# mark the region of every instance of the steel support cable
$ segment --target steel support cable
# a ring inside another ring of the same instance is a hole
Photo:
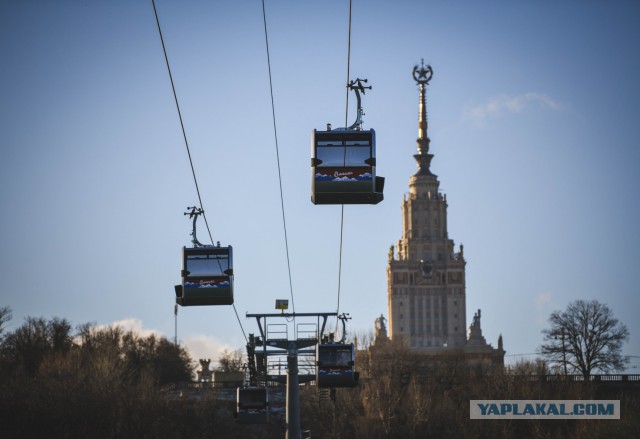
[[[270,59],[267,25],[266,16],[265,1],[262,0],[262,7],[264,28],[269,78],[270,91],[272,114],[276,153],[278,174],[281,206],[286,254],[290,289],[290,293],[293,313],[295,314],[295,307],[292,282],[291,268],[287,232],[285,211],[283,191],[278,141],[276,120],[274,100]]]
[[[352,0],[349,0],[348,36],[347,65],[346,98],[345,121],[345,127],[348,127],[349,89],[348,85],[350,80],[350,57],[351,35],[352,7]],[[341,206],[340,232],[339,249],[339,264],[338,279],[337,302],[336,314],[339,315],[341,286],[342,262],[343,236],[344,222],[344,203]],[[336,323],[336,328],[335,332],[337,333],[339,320],[337,318]],[[344,152],[346,162],[346,146]]]
[[[192,158],[183,121],[176,91],[165,44],[156,7],[155,0],[152,0],[152,4],[165,60],[173,93],[174,99],[185,144],[193,177],[199,203],[203,218],[204,218],[207,231],[212,244],[213,246],[213,240],[211,231],[204,211],[203,204]],[[233,303],[233,308],[245,340],[248,342],[248,340],[234,304]]]

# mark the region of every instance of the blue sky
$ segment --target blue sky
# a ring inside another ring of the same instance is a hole
[[[635,2],[560,1],[526,2],[363,1],[353,0],[351,77],[367,78],[374,89],[364,97],[365,127],[377,130],[378,173],[386,177],[385,200],[377,206],[346,206],[340,310],[352,314],[351,332],[367,332],[381,313],[387,315],[386,270],[388,248],[401,237],[401,201],[415,168],[418,92],[410,71],[423,58],[435,71],[427,92],[433,170],[449,203],[449,232],[456,245],[464,244],[467,261],[467,323],[481,307],[484,336],[494,345],[502,333],[508,355],[535,353],[549,314],[579,297],[607,303],[632,332],[624,353],[640,357],[640,301],[638,293],[640,187],[637,106],[640,101],[640,6]],[[180,248],[189,244],[191,223],[181,214],[197,200],[150,1],[79,2],[7,1],[0,3],[0,124],[0,242],[0,305],[13,308],[13,329],[27,316],[64,317],[76,324],[125,322],[132,327],[173,337],[173,285],[179,282]],[[261,3],[257,1],[156,1],[207,217],[215,240],[234,246],[236,305],[246,332],[257,332],[254,321],[243,318],[245,313],[273,312],[275,298],[290,297],[284,241]],[[298,313],[336,310],[340,207],[310,204],[310,131],[344,124],[348,10],[347,1],[266,1],[270,53],[295,306]],[[232,307],[192,307],[179,310],[179,338],[193,348],[196,356],[212,356],[222,347],[241,348],[245,342]]]

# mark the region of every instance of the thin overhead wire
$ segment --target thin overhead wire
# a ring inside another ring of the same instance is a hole
[[[290,261],[286,221],[284,199],[283,192],[278,140],[276,118],[275,110],[271,68],[267,26],[265,5],[265,1],[262,0],[262,5],[264,29],[266,48],[268,67],[269,80],[272,114],[276,153],[278,174],[281,206],[284,235],[287,262],[291,301],[293,313],[295,314],[295,308]]]
[[[347,59],[347,64],[346,97],[345,120],[345,127],[348,127],[348,114],[349,92],[349,86],[348,86],[350,79],[350,58],[351,36],[352,9],[352,0],[350,0],[349,3],[348,31],[348,36]]]
[[[177,95],[171,70],[166,48],[156,7],[155,0],[152,0],[153,9],[162,46],[165,60],[173,93],[175,103],[186,148],[192,173],[194,181],[200,208],[203,216],[208,234],[213,246],[213,237],[204,211],[202,199],[200,192],[195,170],[189,146]],[[234,304],[233,303],[233,308],[245,340],[248,342],[248,340]]]
[[[349,90],[348,86],[350,79],[350,56],[351,38],[352,4],[352,0],[349,0],[348,36],[347,59],[346,101],[345,118],[345,127],[348,127]],[[339,261],[338,280],[336,313],[339,315],[340,304],[341,284],[342,262],[343,237],[344,221],[344,203],[341,206],[340,232],[339,249]],[[336,320],[336,334],[338,329],[338,320]],[[345,149],[345,155],[346,153],[346,147]]]
[[[174,98],[178,114],[180,124],[187,152],[192,173],[195,185],[200,207],[204,212],[203,205],[198,183],[192,158],[182,117],[178,99],[171,70],[160,24],[154,0],[152,0],[153,7],[160,38],[171,85]],[[213,242],[212,236],[206,216],[203,212],[203,215],[208,233],[211,240]]]

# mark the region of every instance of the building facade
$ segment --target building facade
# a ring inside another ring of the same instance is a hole
[[[414,67],[413,76],[419,87],[419,114],[416,162],[419,170],[409,179],[409,192],[402,200],[402,238],[389,251],[388,276],[388,335],[390,339],[404,338],[409,347],[426,352],[438,352],[445,348],[458,348],[467,350],[473,345],[473,351],[478,353],[492,349],[484,340],[480,331],[480,311],[468,333],[474,337],[467,338],[466,315],[465,261],[462,244],[456,251],[454,241],[450,238],[447,223],[447,197],[439,191],[440,183],[437,176],[431,170],[431,162],[434,156],[430,152],[430,140],[427,134],[428,126],[426,100],[427,86],[433,75],[432,67],[423,65]]]

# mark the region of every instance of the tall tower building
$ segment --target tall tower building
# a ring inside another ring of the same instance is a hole
[[[409,179],[409,194],[404,196],[402,207],[403,228],[402,237],[389,252],[388,276],[389,338],[406,338],[410,347],[428,350],[446,347],[463,347],[467,344],[466,321],[465,262],[462,244],[456,253],[454,246],[454,240],[450,239],[447,224],[447,198],[439,190],[440,181],[430,168],[433,156],[430,152],[430,140],[427,133],[428,125],[426,101],[427,87],[433,75],[432,67],[423,65],[414,67],[413,76],[419,87],[419,107],[417,152],[414,156],[419,170]]]

